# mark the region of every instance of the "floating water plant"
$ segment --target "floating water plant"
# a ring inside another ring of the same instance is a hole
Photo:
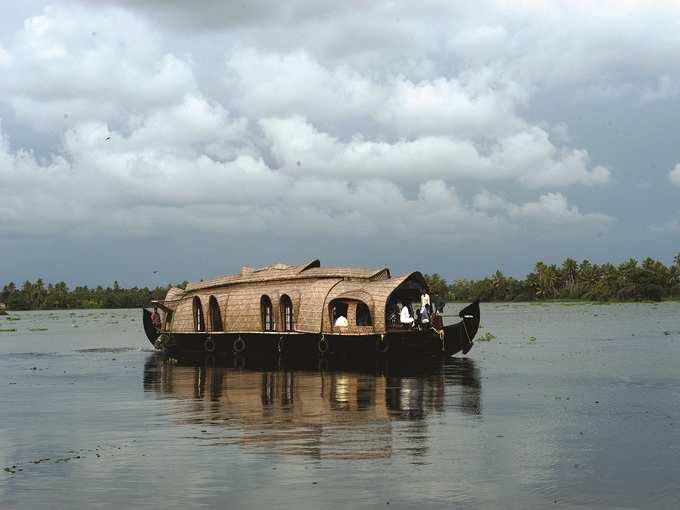
[[[29,331],[35,332],[38,331],[48,331],[48,328],[44,328],[40,327],[42,328],[29,328]]]
[[[478,341],[487,342],[491,341],[495,339],[497,337],[490,332],[486,332],[485,334],[478,337]]]
[[[0,329],[0,332],[16,332],[16,329],[14,328],[3,328],[5,329]]]
[[[528,338],[529,342],[536,342],[537,338],[535,336],[531,336]]]

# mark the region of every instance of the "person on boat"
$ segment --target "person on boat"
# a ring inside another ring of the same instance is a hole
[[[345,316],[341,315],[339,315],[336,320],[334,324],[334,326],[339,327],[346,327],[349,325],[348,320]]]
[[[395,305],[394,307],[389,307],[388,310],[392,310],[389,313],[387,321],[388,321],[388,325],[393,326],[397,326],[399,321],[399,312]]]
[[[434,301],[435,311],[440,314],[443,314],[443,311],[445,306],[445,302],[440,295],[436,295]]]
[[[154,311],[151,315],[151,321],[156,330],[160,330],[161,326],[161,318],[159,313],[157,307],[154,307]]]
[[[400,321],[402,325],[413,327],[415,322],[413,317],[410,315],[409,310],[407,306],[403,306],[401,307],[400,316]]]
[[[426,290],[424,288],[421,292],[421,308],[425,307],[425,306],[430,304],[430,297]]]
[[[440,330],[443,328],[443,319],[436,307],[431,307],[430,305],[429,309],[430,323],[433,328]]]
[[[430,322],[430,315],[428,309],[430,305],[426,304],[421,307],[420,312],[420,324],[426,327],[429,326]]]

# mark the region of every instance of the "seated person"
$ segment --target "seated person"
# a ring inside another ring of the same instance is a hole
[[[429,325],[430,321],[430,315],[428,309],[429,305],[424,305],[420,310],[420,323],[423,325]]]
[[[159,313],[157,307],[154,307],[154,311],[151,315],[151,321],[154,327],[158,330],[160,330],[161,326],[161,318]]]
[[[342,315],[339,315],[335,321],[334,326],[337,327],[345,327],[349,326],[348,319]]]
[[[445,302],[438,294],[435,298],[434,305],[435,311],[440,314],[443,314],[444,308],[446,303]]]
[[[442,317],[436,308],[436,306],[433,310],[431,306],[430,311],[430,323],[434,329],[440,330],[444,327],[443,323],[443,319]]]
[[[412,318],[410,314],[407,306],[403,306],[401,307],[400,316],[400,320],[401,324],[413,327],[415,320]]]

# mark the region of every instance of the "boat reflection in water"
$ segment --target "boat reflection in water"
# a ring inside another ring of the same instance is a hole
[[[268,448],[279,453],[305,455],[317,458],[382,458],[391,456],[396,444],[416,457],[427,451],[429,416],[443,415],[474,419],[481,414],[481,389],[479,373],[472,360],[458,358],[409,366],[379,365],[370,370],[324,367],[320,369],[271,367],[233,368],[215,365],[211,359],[195,364],[172,364],[164,362],[160,355],[154,354],[147,359],[144,371],[144,389],[160,397],[177,400],[172,415],[177,423],[204,426],[202,440],[211,445],[239,445],[246,448]]]

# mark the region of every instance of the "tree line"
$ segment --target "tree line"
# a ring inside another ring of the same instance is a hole
[[[648,257],[640,263],[632,258],[618,265],[607,263],[599,265],[586,260],[579,262],[568,257],[560,265],[537,262],[533,271],[523,279],[517,279],[497,271],[492,275],[479,280],[461,279],[449,283],[438,273],[424,275],[432,295],[449,301],[469,301],[479,297],[482,301],[529,301],[554,299],[600,301],[658,301],[664,299],[680,299],[680,252],[668,267],[660,261]],[[26,281],[19,287],[12,282],[5,285],[0,293],[0,303],[5,303],[9,310],[72,309],[105,308],[132,308],[146,306],[152,300],[162,300],[171,286],[185,288],[188,282],[166,286],[121,288],[116,280],[110,288],[80,286],[70,289],[65,282],[46,285],[41,278],[34,282]]]
[[[0,302],[5,303],[9,310],[77,309],[106,308],[131,308],[147,306],[151,300],[163,299],[171,286],[186,287],[188,281],[178,285],[158,286],[154,288],[143,287],[121,288],[116,280],[111,288],[99,286],[92,288],[85,286],[80,286],[70,289],[65,282],[46,285],[42,279],[38,279],[34,282],[26,281],[19,288],[14,282],[4,285],[0,294]]]
[[[462,279],[449,283],[437,273],[425,276],[428,286],[433,294],[441,296],[448,301],[468,301],[478,297],[484,301],[529,301],[554,299],[600,301],[659,301],[663,299],[680,299],[680,252],[671,265],[666,266],[663,262],[646,257],[641,263],[634,258],[617,265],[606,263],[599,265],[586,260],[579,262],[570,258],[565,259],[561,265],[547,264],[541,261],[536,263],[533,271],[523,279],[517,279],[497,271],[492,275],[478,280]]]

